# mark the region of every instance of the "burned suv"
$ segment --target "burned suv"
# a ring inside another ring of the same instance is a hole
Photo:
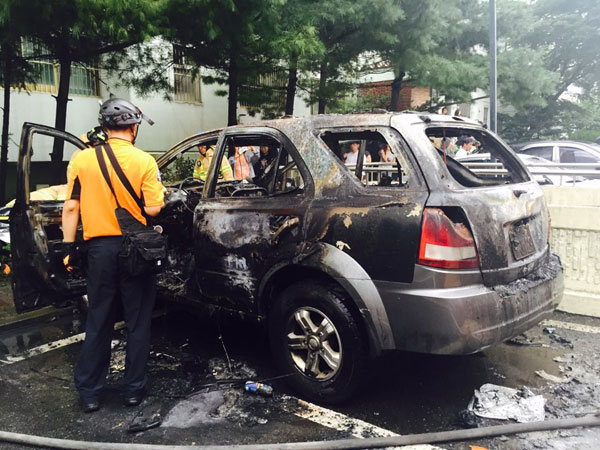
[[[333,402],[349,397],[357,386],[371,358],[391,349],[441,354],[471,354],[523,332],[551,313],[560,301],[564,287],[561,263],[549,248],[549,216],[540,187],[508,146],[476,123],[457,117],[400,113],[395,114],[339,115],[283,119],[207,132],[182,141],[157,160],[168,190],[166,205],[153,224],[160,225],[169,242],[169,267],[160,277],[161,296],[190,306],[225,309],[266,323],[275,363],[296,390],[309,398]],[[66,272],[62,263],[61,201],[29,201],[29,170],[34,136],[62,140],[79,149],[85,145],[74,136],[40,125],[24,124],[18,168],[18,195],[10,217],[14,264],[13,289],[19,312],[85,294],[83,276]],[[468,135],[503,165],[500,169],[481,171],[466,168],[449,155],[447,142]],[[200,146],[211,151],[212,158],[203,179],[193,177]]]

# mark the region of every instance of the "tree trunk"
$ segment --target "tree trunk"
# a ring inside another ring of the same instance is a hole
[[[237,124],[237,111],[238,89],[238,77],[237,54],[236,46],[232,45],[230,56],[228,84],[229,84],[228,107],[228,124],[229,126]]]
[[[288,74],[288,82],[286,90],[286,98],[285,115],[292,116],[294,111],[294,103],[295,97],[298,78],[297,61],[297,57],[292,57],[290,64],[290,68]]]
[[[4,99],[2,133],[0,151],[0,205],[4,205],[7,201],[6,194],[7,170],[8,162],[9,119],[10,115],[10,92],[12,62],[10,56],[10,51],[5,44],[2,48],[2,62],[4,66],[3,77]]]
[[[392,88],[391,98],[390,105],[390,111],[401,111],[400,98],[400,93],[402,86],[402,81],[405,76],[405,72],[400,71],[397,77],[393,81],[391,86]]]
[[[327,100],[326,99],[325,91],[327,83],[328,69],[327,62],[323,61],[321,65],[320,72],[319,86],[318,101],[318,114],[324,114],[326,109]]]
[[[56,98],[57,103],[56,107],[55,126],[56,130],[65,131],[66,123],[69,89],[71,70],[71,60],[68,56],[59,58],[60,70],[59,87]],[[55,185],[65,183],[66,175],[62,169],[62,165],[64,150],[64,140],[55,138],[51,155],[51,171],[52,175],[51,184]]]

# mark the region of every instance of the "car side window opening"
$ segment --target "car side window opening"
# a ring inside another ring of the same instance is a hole
[[[575,148],[567,147],[560,147],[560,161],[563,163],[598,163],[598,159],[583,150]]]
[[[551,161],[553,160],[552,155],[553,157],[553,148],[551,147],[546,146],[544,147],[536,147],[527,149],[522,151],[522,153],[530,155],[532,155]]]
[[[304,181],[296,162],[284,144],[272,136],[256,134],[258,135],[235,135],[226,137],[224,150],[219,157],[221,166],[226,161],[231,168],[233,177],[229,180],[218,178],[216,184],[214,197],[260,197],[301,193],[304,189]]]
[[[406,171],[408,167],[402,154],[394,145],[390,145],[389,141],[381,132],[369,130],[370,131],[324,131],[320,136],[322,140],[347,168],[366,187],[389,186],[401,187],[408,184],[410,174]]]
[[[455,181],[466,187],[478,187],[518,183],[529,181],[529,177],[520,160],[511,154],[509,150],[490,134],[482,130],[456,127],[441,127],[431,126],[424,131],[440,157],[444,162]]]
[[[206,178],[207,171],[217,142],[216,138],[206,141],[200,141],[192,144],[177,154],[176,157],[160,168],[163,184],[177,187],[182,181],[191,182],[193,178],[202,183]]]

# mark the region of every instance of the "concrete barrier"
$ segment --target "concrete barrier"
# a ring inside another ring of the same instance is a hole
[[[551,218],[551,247],[561,257],[565,271],[565,291],[563,300],[558,309],[567,312],[591,316],[600,317],[600,188],[585,188],[553,186],[543,186]]]

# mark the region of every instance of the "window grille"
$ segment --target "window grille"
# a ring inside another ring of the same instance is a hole
[[[271,72],[259,75],[249,80],[240,87],[240,105],[247,108],[259,108],[280,111],[285,110],[286,98],[287,72],[283,70],[277,70]]]
[[[174,100],[179,102],[194,103],[202,103],[201,90],[201,80],[199,71],[195,71],[192,62],[187,54],[185,47],[174,45],[173,47],[174,87]]]
[[[33,70],[30,82],[26,83],[26,87],[28,90],[53,94],[57,94],[59,82],[60,66],[56,61],[47,57],[50,53],[48,49],[40,42],[23,38],[21,44],[21,50],[23,58],[28,58]],[[99,74],[99,69],[81,65],[72,64],[71,71],[69,93],[79,95],[100,97]]]

